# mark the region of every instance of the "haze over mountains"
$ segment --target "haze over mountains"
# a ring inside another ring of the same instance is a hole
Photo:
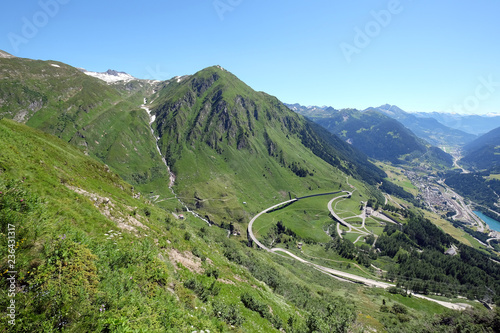
[[[432,112],[432,113],[419,112],[414,114],[418,117],[427,117],[432,118],[449,127],[480,136],[496,128],[500,127],[500,117],[498,114],[484,115],[468,115],[445,113]]]
[[[476,170],[492,170],[498,171],[500,166],[500,128],[496,128],[468,144],[464,148],[465,155],[461,160],[462,163]]]

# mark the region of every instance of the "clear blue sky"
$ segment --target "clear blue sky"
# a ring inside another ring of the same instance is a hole
[[[27,0],[4,2],[0,16],[0,48],[19,57],[57,60],[93,71],[104,71],[110,68],[127,72],[139,78],[167,79],[174,76],[194,73],[208,66],[220,64],[255,89],[274,95],[284,102],[311,105],[328,105],[337,108],[352,107],[362,109],[387,103],[395,104],[408,111],[460,111],[464,113],[500,113],[500,0],[459,1],[455,0],[431,1],[403,0],[399,1],[263,0],[161,0],[125,1]],[[372,13],[382,12],[378,22]],[[37,31],[28,28],[32,23]]]

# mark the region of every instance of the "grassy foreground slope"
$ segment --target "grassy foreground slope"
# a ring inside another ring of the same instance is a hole
[[[105,166],[84,155],[77,149],[55,137],[5,119],[0,121],[0,196],[1,290],[0,305],[5,310],[11,298],[16,301],[16,325],[11,327],[3,316],[0,328],[20,332],[29,332],[64,330],[73,332],[106,331],[129,332],[191,332],[195,330],[261,332],[276,331],[281,327],[291,332],[304,332],[309,324],[327,329],[349,327],[357,319],[353,305],[339,306],[346,302],[337,298],[338,294],[331,291],[343,288],[340,283],[305,266],[289,270],[271,261],[268,255],[250,249],[226,237],[226,231],[208,225],[188,215],[186,220],[178,220],[169,212],[153,206],[147,200],[136,199],[131,187]],[[9,228],[15,230],[16,280],[14,298],[8,296],[10,269],[7,257]],[[182,212],[174,201],[169,201],[171,212]],[[291,266],[292,261],[283,258],[282,265]]]

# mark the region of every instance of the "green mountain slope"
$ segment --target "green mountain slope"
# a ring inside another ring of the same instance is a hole
[[[160,209],[143,199],[137,199],[131,188],[106,166],[83,154],[76,148],[52,136],[6,119],[0,121],[0,241],[1,247],[0,304],[4,309],[10,304],[8,271],[16,270],[16,326],[9,326],[4,317],[0,323],[0,329],[15,332],[62,330],[74,332],[129,331],[166,332],[190,332],[194,330],[262,332],[278,331],[280,327],[297,332],[305,330],[306,318],[331,304],[339,309],[314,318],[321,322],[329,316],[346,316],[338,322],[348,326],[355,318],[352,307],[340,310],[339,301],[331,291],[347,286],[306,266],[301,267],[301,275],[269,260],[269,255],[252,251],[239,243],[226,238],[226,230],[208,227],[204,222],[186,215],[186,220],[177,220],[169,211],[181,211],[176,201],[170,201],[168,211]],[[8,259],[8,232],[15,230],[15,267],[10,269]],[[283,259],[282,264],[290,266],[290,260]],[[252,266],[248,271],[241,264]],[[306,285],[306,280],[316,281]]]
[[[384,173],[370,163],[366,156],[316,124],[290,111],[274,97],[254,91],[231,74],[217,67],[208,68],[192,76],[166,81],[157,87],[143,81],[114,85],[105,85],[62,64],[13,58],[1,58],[0,69],[10,77],[1,82],[3,115],[9,118],[23,117],[28,125],[56,134],[59,138],[8,119],[0,120],[0,270],[0,306],[5,309],[9,304],[8,228],[16,230],[16,325],[13,329],[4,321],[0,322],[0,330],[27,332],[64,330],[74,332],[200,332],[291,332],[387,330],[401,331],[402,326],[417,332],[423,321],[430,332],[455,324],[451,317],[461,321],[479,317],[477,326],[493,327],[494,317],[480,312],[444,314],[444,308],[432,302],[389,292],[337,280],[295,260],[248,247],[244,226],[249,216],[291,195],[302,195],[356,188],[351,199],[343,201],[346,210],[360,212],[360,203],[379,195],[375,185],[391,186],[383,180]],[[325,265],[335,264],[346,270],[374,278],[378,273],[356,263],[366,249],[372,254],[377,255],[362,238],[356,246],[349,240],[332,240],[329,247],[324,243],[304,244],[304,250],[318,249],[311,256],[328,256],[314,259]],[[168,171],[156,149],[156,141],[150,131],[149,117],[140,106],[150,94],[155,99],[148,105],[156,119],[153,125],[160,148],[177,177],[174,188],[180,199],[212,220],[237,232],[230,234],[187,213],[186,207],[172,197],[156,203],[136,191],[168,192]],[[398,264],[406,259],[406,254],[417,256],[421,245],[410,244],[392,227],[386,233],[394,239],[385,242],[387,253],[397,248],[395,258],[381,257],[382,268],[401,274],[407,274]],[[331,219],[321,200],[305,203],[296,213],[298,223],[310,229],[306,221],[313,221],[325,240]],[[299,254],[297,243],[305,240],[292,235],[280,235],[280,243]],[[58,80],[66,80],[77,99],[59,93]],[[346,260],[340,253],[359,246],[358,255]],[[32,111],[29,106],[40,97],[41,101]],[[16,80],[21,88],[13,88],[9,83]],[[64,72],[50,72],[51,68],[68,70]],[[447,240],[436,247],[441,249],[447,245]],[[123,181],[117,173],[135,184]],[[97,162],[97,157],[111,166]]]
[[[51,61],[38,61],[20,58],[0,58],[0,116],[13,119],[57,136],[79,147],[84,151],[106,163],[126,180],[137,186],[143,191],[149,192],[155,187],[151,184],[160,182],[167,185],[156,189],[155,194],[165,197],[172,196],[168,190],[169,176],[168,171],[157,152],[155,141],[150,130],[148,114],[140,108],[144,98],[152,93],[154,85],[147,81],[135,81],[110,85],[98,79],[83,74],[80,70],[59,62]]]
[[[465,156],[461,159],[461,163],[477,170],[490,170],[494,169],[498,171],[500,168],[500,127],[485,134],[464,147]]]
[[[382,161],[388,161],[396,164],[428,162],[436,166],[449,167],[453,164],[451,156],[428,144],[416,136],[408,129],[396,120],[389,117],[377,111],[360,111],[353,109],[336,110],[331,108],[320,109],[316,108],[307,108],[296,105],[289,105],[293,110],[309,118],[360,150],[370,157]]]
[[[18,123],[5,119],[0,121],[0,279],[0,304],[5,310],[13,297],[16,302],[16,326],[10,325],[5,317],[0,322],[0,329],[15,332],[67,331],[74,332],[107,332],[111,331],[176,332],[208,331],[213,332],[292,332],[371,330],[411,328],[416,332],[423,322],[430,331],[454,327],[454,321],[447,320],[451,316],[462,322],[477,319],[472,325],[478,330],[495,325],[497,319],[491,314],[476,310],[465,313],[445,313],[443,308],[434,303],[340,281],[295,261],[248,248],[238,240],[227,239],[225,230],[207,227],[205,223],[188,215],[185,220],[176,220],[171,212],[180,211],[176,201],[170,201],[168,210],[160,209],[145,199],[136,199],[132,188],[104,165],[85,155],[78,149],[52,136]],[[11,269],[7,258],[9,229],[15,230],[16,282],[16,295],[9,296]]]
[[[243,220],[239,212],[246,206],[241,203],[247,201],[250,208],[261,208],[270,202],[288,197],[288,192],[298,195],[308,192],[338,189],[345,181],[346,175],[352,175],[371,184],[376,184],[384,177],[384,173],[369,162],[365,156],[304,118],[292,112],[274,97],[261,92],[255,92],[232,74],[216,66],[201,71],[190,77],[164,83],[152,104],[152,112],[156,117],[155,126],[161,150],[176,177],[176,192],[191,206],[204,211],[211,219],[218,214],[231,219]]]

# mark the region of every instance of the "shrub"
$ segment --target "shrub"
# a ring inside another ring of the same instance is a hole
[[[213,314],[214,316],[223,320],[230,325],[239,326],[243,323],[244,319],[241,314],[236,304],[225,304],[224,302],[217,300],[212,303]]]
[[[396,303],[392,306],[392,310],[391,311],[395,314],[406,314],[408,313],[408,309],[404,306]]]

